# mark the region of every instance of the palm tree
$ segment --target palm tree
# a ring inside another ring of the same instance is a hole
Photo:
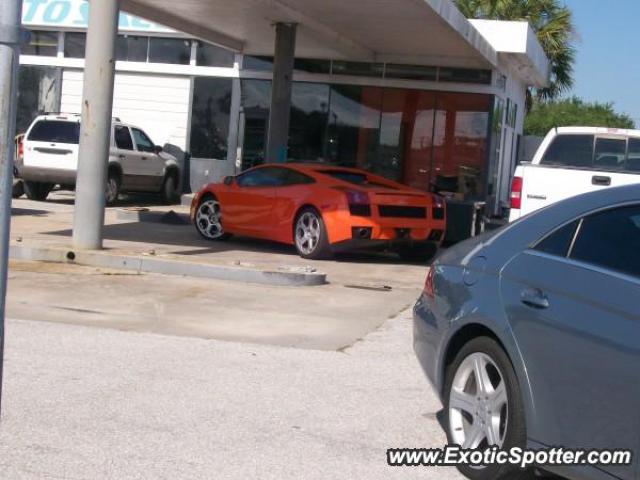
[[[455,0],[458,7],[468,18],[474,18],[500,20],[521,20],[528,21],[536,34],[551,63],[551,76],[549,86],[536,91],[538,99],[543,100],[555,99],[568,90],[573,86],[573,67],[575,59],[575,49],[572,42],[575,35],[571,11],[557,0]]]

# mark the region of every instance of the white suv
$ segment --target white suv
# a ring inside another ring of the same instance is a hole
[[[46,114],[36,118],[25,134],[22,159],[16,166],[17,175],[24,180],[24,189],[28,198],[35,200],[45,200],[54,185],[73,188],[76,182],[81,116],[72,114]],[[111,140],[106,195],[107,205],[114,205],[121,191],[138,192],[159,192],[165,203],[174,203],[179,197],[180,167],[175,157],[162,151],[162,147],[156,146],[140,128],[122,123],[119,119],[114,119],[111,129]]]

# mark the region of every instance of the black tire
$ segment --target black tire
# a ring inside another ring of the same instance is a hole
[[[208,202],[217,202],[216,198],[213,195],[209,194],[203,197],[197,207],[194,222],[194,226],[199,235],[205,239],[209,241],[225,241],[232,237],[232,234],[223,231],[222,235],[217,236],[213,236],[207,233],[206,226],[199,222],[199,214],[202,207]],[[220,220],[220,228],[222,229],[222,220]],[[222,213],[220,213],[220,219],[222,218]],[[220,207],[220,211],[222,210]]]
[[[174,172],[168,172],[163,181],[162,188],[160,194],[161,194],[162,202],[167,205],[174,204],[178,202],[180,197],[178,175]]]
[[[298,254],[305,259],[318,260],[330,258],[332,254],[325,225],[321,215],[315,208],[309,207],[304,207],[298,214],[295,219],[293,226],[293,238],[295,247]],[[313,248],[306,248],[298,240],[299,221],[303,218],[310,219],[317,225],[316,230],[319,235]]]
[[[408,245],[399,247],[396,252],[402,260],[410,262],[417,262],[426,263],[433,259],[437,252],[438,248],[436,244],[432,243],[419,243],[421,244]]]
[[[24,186],[24,182],[21,180],[14,179],[12,187],[12,198],[15,199],[19,198],[23,196],[25,192]]]
[[[120,192],[121,184],[121,177],[118,171],[111,169],[108,173],[107,184],[105,190],[105,200],[107,206],[113,206],[117,203]]]
[[[29,200],[41,201],[45,201],[53,187],[53,184],[37,182],[25,181],[23,184],[24,192]]]
[[[447,367],[444,394],[445,405],[444,412],[444,423],[449,444],[456,444],[452,432],[449,405],[452,387],[455,375],[462,363],[471,355],[478,353],[488,356],[501,372],[507,392],[507,424],[502,449],[506,450],[517,447],[526,448],[526,423],[524,407],[518,381],[510,359],[500,345],[493,339],[489,337],[479,337],[470,341],[460,350],[451,364]],[[458,470],[470,480],[527,480],[535,478],[533,470],[522,470],[512,465],[491,465],[481,469],[475,469],[468,466],[459,466]]]

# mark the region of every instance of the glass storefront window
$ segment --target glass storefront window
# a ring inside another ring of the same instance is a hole
[[[437,107],[434,130],[434,173],[433,181],[436,190],[455,194],[465,200],[485,197],[486,166],[488,151],[489,117],[492,101],[491,95],[452,93],[440,93],[437,98]]]
[[[383,77],[384,65],[380,63],[374,63],[358,62],[335,60],[332,63],[332,73],[338,75],[364,76],[373,77]]]
[[[366,166],[376,154],[379,142],[380,112],[382,100],[382,89],[377,87],[367,87],[344,85],[331,85],[330,104],[327,132],[326,158],[331,162],[346,166]]]
[[[222,67],[231,68],[234,66],[235,56],[234,52],[214,45],[199,41],[197,41],[196,60],[196,65],[201,66]]]
[[[241,122],[245,122],[242,128],[244,133],[244,137],[242,147],[242,170],[264,163],[264,159],[266,147],[266,138],[270,108],[271,96],[271,81],[263,80],[241,80],[241,101],[242,109]]]
[[[330,60],[296,58],[294,61],[294,70],[297,71],[308,73],[325,74],[329,74],[331,69],[331,64]]]
[[[68,58],[85,58],[86,40],[86,34],[78,32],[67,32],[64,36],[64,56]]]
[[[124,35],[118,35],[116,43],[116,60],[122,61],[139,62],[146,62],[148,58],[149,38],[144,36]]]
[[[33,66],[21,65],[19,68],[19,83],[17,107],[17,112],[16,133],[24,133],[33,121],[37,115],[43,112],[57,112],[60,108],[60,103],[61,81],[62,73],[60,67]]]
[[[444,82],[471,83],[491,85],[491,71],[489,70],[468,69],[458,68],[451,68],[441,67],[439,70],[439,81]]]
[[[265,72],[273,72],[273,57],[263,56],[253,56],[245,55],[243,58],[243,64],[242,66],[244,70],[258,71]]]
[[[186,39],[151,37],[149,40],[149,63],[155,63],[176,64],[187,65],[190,63],[191,53],[191,41]]]
[[[325,84],[294,82],[292,90],[292,102],[288,159],[300,161],[316,161],[323,160],[325,156],[324,146],[326,139],[326,132],[329,104],[329,86]]]
[[[232,79],[220,78],[195,78],[194,82],[193,99],[191,121],[191,130],[190,149],[193,157],[198,158],[216,159],[225,160],[227,156],[232,83]]]
[[[29,43],[21,47],[21,54],[24,55],[50,56],[57,57],[58,45],[58,32],[42,31],[31,31],[31,37]]]
[[[427,81],[437,81],[437,67],[393,64],[385,64],[385,78],[393,78],[414,80]]]

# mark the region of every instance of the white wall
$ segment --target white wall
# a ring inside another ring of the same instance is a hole
[[[143,129],[158,146],[169,143],[186,150],[186,142],[190,97],[190,79],[186,77],[161,76],[155,75],[117,73],[115,79],[113,115],[120,118],[123,122],[133,124]],[[61,102],[61,111],[67,113],[80,113],[83,83],[83,72],[76,70],[64,70],[63,76]]]

